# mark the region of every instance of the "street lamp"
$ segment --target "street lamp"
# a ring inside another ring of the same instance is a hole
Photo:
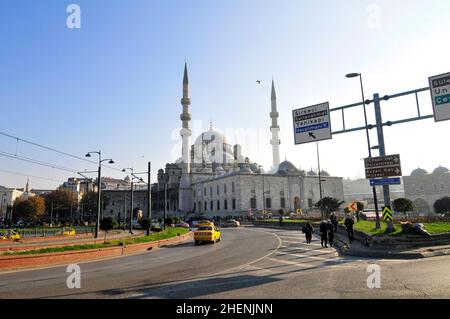
[[[89,152],[84,156],[87,157],[91,157],[91,154],[98,154],[99,159],[98,164],[98,172],[97,187],[98,191],[97,196],[97,219],[95,231],[95,238],[98,238],[100,220],[101,206],[101,163],[106,161],[110,164],[114,164],[114,161],[111,159],[102,159],[101,156],[101,151],[91,151],[93,152]]]
[[[133,234],[132,229],[133,211],[133,204],[134,206],[133,199],[134,201],[133,194],[133,186],[134,172],[134,168],[125,168],[121,170],[123,171],[121,172],[127,172],[125,171],[130,170],[131,172],[131,190],[130,209],[130,214],[129,231],[132,235]]]
[[[359,77],[360,79],[360,84],[362,97],[362,101],[364,112],[365,125],[367,141],[368,146],[369,158],[373,157],[372,156],[372,151],[371,153],[372,148],[370,144],[369,131],[368,123],[367,120],[366,107],[366,103],[369,104],[365,101],[364,92],[362,78],[362,74],[360,73],[350,73],[345,76],[348,78],[352,78]],[[374,185],[373,188],[372,186],[375,209],[376,213],[376,229],[377,229],[381,228],[379,215],[378,208],[378,203],[376,189]]]

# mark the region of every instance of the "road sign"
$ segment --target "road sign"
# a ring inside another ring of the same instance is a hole
[[[350,211],[355,212],[357,211],[357,202],[352,202],[348,207]]]
[[[392,185],[400,185],[401,183],[401,179],[399,178],[384,178],[382,179],[370,179],[370,186],[375,186]]]
[[[393,217],[392,212],[389,207],[384,207],[383,210],[383,220],[386,221],[393,221]]]
[[[366,178],[369,179],[385,177],[398,176],[402,176],[401,164],[400,159],[400,155],[396,154],[397,155],[393,155],[377,157],[365,158],[365,166]]]
[[[330,139],[332,138],[329,106],[329,102],[319,104],[299,109],[293,110],[294,141],[296,145],[320,141]]]
[[[432,101],[434,116],[436,122],[450,119],[450,73],[434,76],[429,78],[430,89]]]

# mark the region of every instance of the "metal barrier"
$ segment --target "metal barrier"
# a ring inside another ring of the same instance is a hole
[[[82,226],[80,227],[58,227],[26,228],[23,229],[19,228],[12,228],[23,238],[43,237],[58,236],[63,236],[64,230],[68,228],[74,228],[77,235],[82,234],[95,234],[95,226]],[[8,233],[10,229],[0,229],[0,233]]]

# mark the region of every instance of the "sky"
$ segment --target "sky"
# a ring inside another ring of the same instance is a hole
[[[446,0],[378,0],[307,1],[295,0],[191,0],[187,1],[115,0],[1,0],[0,5],[0,70],[1,132],[12,136],[0,135],[0,185],[23,188],[29,176],[31,188],[55,188],[75,172],[96,170],[96,156],[89,162],[28,144],[14,138],[18,137],[83,158],[86,152],[101,150],[103,158],[112,158],[116,163],[103,170],[103,176],[125,178],[122,168],[134,167],[135,172],[146,172],[147,162],[152,161],[152,181],[156,179],[156,170],[181,157],[180,122],[183,68],[186,60],[189,71],[192,124],[192,142],[213,123],[214,128],[226,134],[229,142],[241,144],[244,155],[270,170],[272,163],[270,140],[270,81],[274,78],[278,104],[282,160],[286,159],[303,169],[317,169],[315,144],[294,145],[291,110],[328,101],[331,108],[362,101],[358,79],[346,79],[345,74],[356,71],[362,74],[366,99],[378,92],[381,96],[427,87],[429,76],[450,72],[448,31],[450,27],[450,2]],[[431,119],[384,128],[386,154],[400,154],[404,176],[419,166],[429,171],[440,165],[450,167],[450,149],[445,145],[450,133],[450,122],[438,122]],[[321,167],[333,175],[353,178],[364,177],[364,158],[368,156],[365,131],[334,135],[332,140],[320,142]],[[416,105],[414,96],[390,100],[381,104],[383,121],[415,116]],[[346,112],[346,127],[363,126],[363,109],[359,108]],[[71,13],[66,11],[70,4],[77,4],[81,10],[79,28],[68,28],[67,20]],[[433,114],[429,92],[419,94],[422,114]],[[18,160],[17,155],[52,164],[53,168]],[[332,112],[332,130],[340,129],[341,117]],[[367,109],[369,123],[375,123],[372,103]],[[376,132],[372,129],[370,136],[372,145],[377,145]]]

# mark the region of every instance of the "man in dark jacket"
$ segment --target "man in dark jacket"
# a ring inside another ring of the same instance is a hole
[[[346,228],[350,244],[351,243],[352,243],[354,239],[354,233],[353,228],[354,222],[353,218],[349,215],[347,215],[347,216],[344,223]]]
[[[334,235],[334,226],[330,219],[327,223],[328,229],[328,240],[330,244],[331,247],[333,247]]]
[[[326,221],[324,220],[323,220],[320,225],[321,244],[322,246],[322,247],[328,248],[327,235],[328,226]]]
[[[330,219],[332,224],[334,228],[334,232],[337,232],[338,223],[338,219],[335,213],[333,211],[330,216]]]
[[[310,221],[308,221],[308,222],[303,228],[303,232],[305,233],[306,243],[309,244],[311,243],[312,238],[313,228]]]

